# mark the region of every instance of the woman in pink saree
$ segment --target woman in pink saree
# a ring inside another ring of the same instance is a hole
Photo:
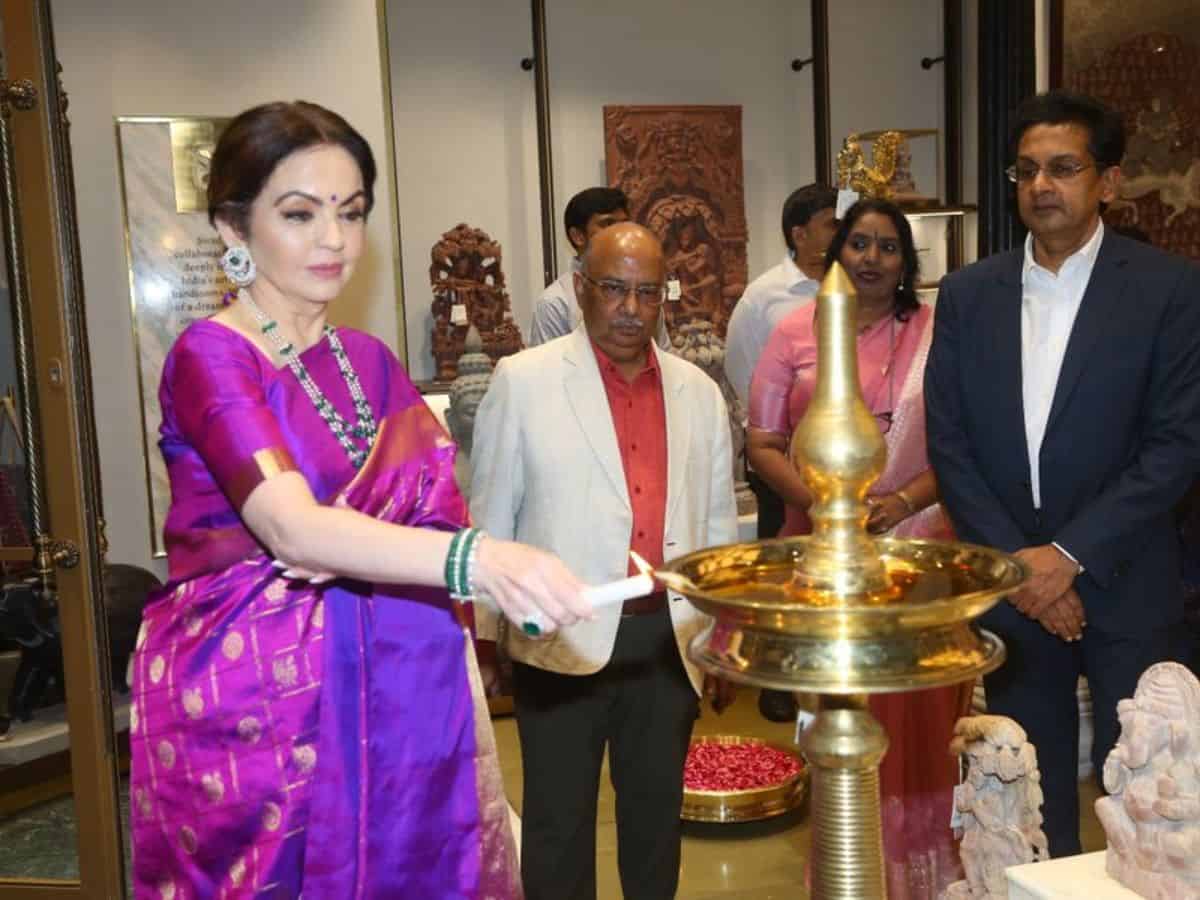
[[[229,249],[221,263],[241,291],[237,302],[183,332],[166,358],[161,385],[161,445],[173,493],[165,530],[170,582],[148,604],[133,664],[130,742],[134,891],[138,898],[374,898],[379,897],[520,898],[519,876],[495,750],[470,637],[445,584],[460,594],[489,593],[510,617],[539,613],[553,627],[584,615],[576,579],[552,555],[466,530],[466,509],[452,479],[455,449],[387,347],[367,334],[325,325],[326,306],[340,293],[363,248],[376,171],[368,145],[341,117],[311,103],[276,103],[248,110],[227,126],[212,157],[209,215]]]
[[[871,511],[868,527],[876,533],[900,537],[947,539],[953,534],[937,498],[936,482],[926,455],[923,374],[933,327],[932,309],[920,304],[916,296],[918,261],[910,226],[899,209],[887,201],[861,200],[842,219],[828,251],[827,263],[838,260],[853,280],[858,296],[858,366],[864,397],[884,433],[888,453],[887,466],[867,501]],[[881,768],[885,852],[890,899],[936,897],[942,888],[960,876],[950,817],[957,767],[947,752],[955,720],[966,711],[970,684],[908,693],[871,696],[871,710],[886,728],[890,743]],[[788,507],[781,536],[805,534],[812,529],[806,513],[812,498],[786,456],[791,433],[805,413],[816,384],[815,303],[793,312],[776,327],[756,368],[751,385],[747,453],[754,468],[784,499]]]

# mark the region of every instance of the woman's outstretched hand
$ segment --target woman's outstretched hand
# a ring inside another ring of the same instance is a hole
[[[490,596],[508,619],[519,625],[528,621],[537,622],[543,635],[559,627],[594,618],[594,612],[581,593],[584,586],[557,556],[527,545],[488,537],[479,546],[475,582],[477,592]]]

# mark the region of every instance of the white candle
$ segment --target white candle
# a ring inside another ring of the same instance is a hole
[[[647,595],[654,591],[654,580],[650,574],[644,573],[605,584],[587,587],[582,592],[583,598],[589,601],[594,608],[600,608],[621,603],[627,600]]]
[[[589,602],[594,609],[599,609],[652,593],[655,588],[655,581],[651,574],[644,573],[638,575],[600,585],[590,586],[583,589],[581,596]],[[544,616],[539,612],[535,612],[518,624],[526,634],[537,636],[548,631]],[[481,595],[474,598],[476,602],[487,606],[499,612],[499,606],[491,596]]]

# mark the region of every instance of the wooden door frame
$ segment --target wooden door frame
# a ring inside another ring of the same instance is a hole
[[[5,213],[19,223],[20,247],[10,247],[12,296],[27,318],[32,394],[25,402],[36,402],[41,466],[31,466],[31,478],[46,476],[39,485],[46,522],[40,548],[43,567],[56,580],[67,693],[67,708],[80,875],[79,884],[0,881],[5,897],[53,900],[70,897],[122,898],[125,893],[118,806],[117,747],[111,716],[111,692],[106,621],[102,613],[102,516],[87,337],[85,324],[65,98],[60,86],[48,0],[0,0],[4,54],[9,84],[20,83],[24,94],[6,93],[4,130],[13,163]],[[66,569],[54,558],[68,543],[78,550],[78,564]]]

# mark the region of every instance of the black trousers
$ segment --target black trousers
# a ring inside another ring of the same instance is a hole
[[[746,468],[747,482],[757,501],[757,537],[761,539],[776,538],[783,525],[785,516],[785,505],[781,497],[759,476],[753,470]]]
[[[1163,628],[1145,635],[1107,631],[1089,622],[1080,641],[1067,644],[1018,611],[1005,600],[980,618],[980,624],[1003,639],[1008,655],[1003,667],[985,678],[988,712],[1009,717],[1018,722],[1036,748],[1044,797],[1043,824],[1052,857],[1080,854],[1078,779],[1079,760],[1077,682],[1080,673],[1087,677],[1093,706],[1094,740],[1091,755],[1097,779],[1121,731],[1116,710],[1119,699],[1132,697],[1140,674],[1151,664],[1174,657],[1173,628]]]
[[[604,751],[608,747],[612,784],[615,791],[619,873],[625,900],[671,900],[675,895],[679,879],[683,766],[699,702],[680,660],[668,611],[622,618],[610,663],[594,675],[578,676],[558,674],[519,663],[514,664],[515,708],[524,767],[521,871],[526,900],[596,900],[596,823],[599,782]]]

